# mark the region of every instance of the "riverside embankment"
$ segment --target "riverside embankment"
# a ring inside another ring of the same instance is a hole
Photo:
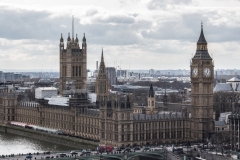
[[[59,135],[43,132],[30,129],[24,128],[19,127],[10,125],[0,125],[0,132],[13,134],[30,138],[43,141],[49,142],[62,145],[76,148],[81,149],[85,148],[90,149],[94,149],[98,146],[98,142],[96,142],[89,140],[72,137],[69,136]]]

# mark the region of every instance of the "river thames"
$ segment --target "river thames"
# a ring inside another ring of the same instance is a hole
[[[55,144],[43,141],[33,139],[20,136],[12,134],[0,132],[0,155],[19,154],[19,153],[24,154],[29,153],[49,151],[68,151],[77,149],[81,149],[80,148],[68,147],[63,145]]]

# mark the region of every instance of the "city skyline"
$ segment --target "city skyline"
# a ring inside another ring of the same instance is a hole
[[[235,69],[237,63],[240,59],[238,55],[240,48],[240,40],[238,36],[240,29],[238,16],[240,15],[240,0],[221,1],[213,0],[209,1],[175,0],[164,0],[160,2],[155,0],[143,1],[138,1],[134,0],[130,1],[123,0],[115,1],[109,1],[105,0],[100,2],[91,0],[87,1],[71,1],[71,4],[64,1],[31,1],[27,0],[19,2],[15,0],[4,0],[0,2],[2,29],[0,33],[0,70],[48,70],[59,71],[59,40],[62,32],[65,44],[68,32],[72,33],[72,15],[74,15],[75,25],[75,29],[74,33],[78,34],[78,38],[81,40],[85,32],[88,46],[87,68],[92,69],[96,69],[96,61],[100,61],[101,51],[103,47],[106,66],[119,66],[123,69],[137,70],[138,69],[153,69],[157,70],[170,69],[185,69],[189,70],[190,60],[195,53],[196,49],[196,43],[199,37],[202,21],[209,52],[213,57],[215,65],[215,69]]]

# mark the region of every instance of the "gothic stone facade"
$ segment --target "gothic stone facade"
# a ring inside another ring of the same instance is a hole
[[[62,130],[66,134],[72,135],[91,140],[98,141],[100,145],[111,145],[118,146],[137,145],[171,143],[179,143],[185,140],[187,140],[190,133],[189,120],[186,113],[180,112],[165,112],[154,114],[133,114],[133,107],[131,101],[131,96],[114,94],[109,96],[110,100],[106,99],[98,109],[92,104],[87,102],[87,96],[78,100],[83,105],[58,106],[49,104],[45,102],[17,102],[16,97],[14,93],[4,93],[8,97],[1,97],[2,102],[0,106],[1,123],[6,124],[12,121],[16,121],[34,125]],[[69,101],[73,101],[74,97],[80,96],[82,95],[72,95]],[[82,103],[83,99],[85,103]]]
[[[82,42],[82,49],[80,49],[79,42],[77,35],[75,40],[74,37],[70,38],[70,33],[68,36],[66,50],[64,47],[64,41],[62,35],[61,36],[59,48],[60,62],[60,82],[59,91],[61,95],[66,88],[65,84],[66,84],[67,81],[74,81],[75,88],[78,89],[82,89],[86,88],[87,67],[87,46],[86,42],[85,33]]]

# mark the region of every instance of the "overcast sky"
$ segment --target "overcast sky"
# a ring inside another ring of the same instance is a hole
[[[105,62],[108,67],[118,66],[124,69],[189,69],[190,61],[196,50],[196,43],[200,35],[201,23],[201,19],[203,21],[205,37],[208,43],[209,53],[213,57],[215,65],[215,69],[240,69],[239,65],[240,61],[240,0],[33,0],[0,0],[0,70],[32,70],[59,71],[59,40],[62,32],[65,43],[69,31],[71,34],[72,15],[74,15],[75,23],[75,34],[77,34],[80,40],[85,32],[88,45],[87,68],[92,69],[96,69],[96,61],[100,61],[100,55],[103,47]]]

